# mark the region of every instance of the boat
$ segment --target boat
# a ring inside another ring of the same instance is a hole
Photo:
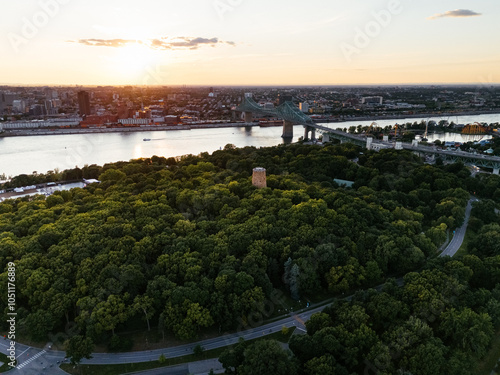
[[[142,140],[146,142],[147,141],[151,141],[151,139],[147,138],[145,138]]]

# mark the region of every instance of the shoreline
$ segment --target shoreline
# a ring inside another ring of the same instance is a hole
[[[78,128],[68,129],[64,128],[52,129],[28,129],[6,130],[0,134],[0,138],[24,136],[37,136],[58,135],[81,134],[129,133],[140,132],[163,131],[191,130],[202,129],[261,126],[258,122],[248,123],[239,122],[237,123],[209,124],[185,125],[170,125],[148,126],[131,127],[109,128]],[[500,114],[500,110],[496,111],[471,111],[456,113],[448,113],[428,114],[430,113],[381,116],[361,116],[339,120],[331,119],[319,119],[315,122],[319,124],[341,124],[346,122],[363,121],[392,120],[416,118],[437,117],[442,117],[491,115]],[[282,126],[280,125],[271,125],[274,126]]]
[[[122,133],[146,132],[157,131],[167,131],[190,130],[203,129],[220,128],[243,127],[248,127],[259,126],[259,123],[227,123],[225,124],[210,124],[188,125],[184,125],[148,126],[115,128],[85,128],[63,129],[42,129],[29,129],[7,130],[0,134],[0,138],[23,136],[35,136],[58,135],[81,134],[89,134]]]
[[[345,119],[339,123],[343,122],[352,121],[365,121],[388,120],[393,120],[409,118],[423,118],[450,117],[482,115],[489,115],[500,114],[500,110],[492,110],[490,111],[466,111],[457,113],[455,112],[433,113],[407,114],[403,114],[397,115],[397,114],[385,116],[361,116]]]

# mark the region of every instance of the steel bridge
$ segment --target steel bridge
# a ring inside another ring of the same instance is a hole
[[[281,105],[275,108],[269,109],[262,107],[253,100],[251,96],[245,95],[244,99],[241,105],[236,108],[236,111],[244,113],[245,122],[249,123],[253,122],[254,115],[263,116],[271,116],[277,118],[283,119],[283,138],[293,138],[293,125],[297,124],[305,126],[305,134],[304,138],[306,141],[310,130],[312,134],[310,139],[315,140],[315,132],[318,126],[310,117],[306,115],[290,101],[287,101]]]
[[[309,140],[309,132],[311,132],[311,140],[316,140],[316,131],[323,133],[323,141],[327,142],[332,138],[345,142],[353,143],[360,146],[376,150],[392,148],[409,150],[420,155],[430,155],[433,157],[440,157],[443,161],[456,162],[462,162],[464,164],[493,169],[493,174],[499,174],[500,166],[500,157],[475,154],[459,151],[450,151],[438,149],[434,147],[422,146],[415,142],[411,144],[407,143],[374,140],[370,137],[356,135],[333,129],[317,124],[308,116],[301,111],[292,102],[288,101],[277,107],[272,109],[263,108],[258,104],[249,96],[246,95],[241,105],[236,108],[236,111],[245,113],[245,122],[249,123],[253,122],[253,115],[266,116],[270,116],[283,119],[283,138],[293,138],[293,125],[303,125],[305,129],[304,140]]]

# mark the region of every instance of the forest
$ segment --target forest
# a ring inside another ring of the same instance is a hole
[[[226,146],[223,150],[175,159],[159,157],[78,168],[60,173],[63,179],[95,178],[101,182],[89,187],[0,203],[0,293],[7,294],[8,262],[16,263],[17,315],[24,336],[36,341],[45,341],[50,333],[62,331],[68,323],[75,322],[81,335],[93,343],[110,345],[137,320],[142,320],[142,329],[156,329],[185,341],[195,339],[206,329],[228,332],[260,310],[277,289],[296,300],[345,294],[363,289],[350,301],[340,302],[307,322],[308,336],[294,336],[290,346],[296,358],[287,362],[296,372],[319,375],[324,365],[340,374],[360,373],[365,360],[389,374],[395,369],[411,369],[427,355],[436,355],[436,367],[412,373],[427,374],[453,360],[458,371],[470,356],[483,355],[500,320],[498,280],[500,242],[495,204],[500,202],[500,176],[491,175],[470,176],[469,170],[461,164],[427,165],[410,152],[386,150],[376,153],[349,144],[321,146],[296,144],[264,148]],[[469,225],[482,234],[474,254],[455,261],[435,259],[449,232],[462,223],[470,193],[482,198]],[[267,168],[267,188],[257,190],[250,181],[253,167]],[[388,281],[380,293],[368,288],[404,275],[403,289]],[[18,176],[16,181],[48,181],[55,176]],[[1,299],[2,330],[6,331],[7,304]],[[333,179],[353,180],[354,186],[348,189],[338,186]],[[458,326],[464,328],[464,337],[451,340]]]
[[[440,259],[431,262],[419,272],[410,272],[404,276],[404,286],[400,287],[393,279],[385,283],[380,290],[369,289],[357,292],[350,301],[341,300],[314,315],[306,323],[307,335],[292,335],[289,345],[294,356],[290,357],[282,348],[271,341],[262,342],[249,345],[242,341],[234,347],[226,350],[219,358],[229,374],[302,374],[309,375],[332,374],[341,375],[358,374],[469,375],[475,373],[477,360],[485,355],[494,336],[500,327],[500,255],[482,259],[476,254],[464,256],[461,260]],[[262,369],[262,358],[273,368],[273,373]]]

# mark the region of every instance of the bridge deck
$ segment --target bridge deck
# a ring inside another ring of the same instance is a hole
[[[303,113],[291,102],[286,102],[277,108],[271,109],[265,109],[260,106],[251,98],[245,97],[244,101],[236,110],[242,112],[249,112],[277,117],[293,123],[302,125],[307,128],[313,128],[323,133],[328,133],[331,137],[354,143],[360,145],[366,145],[366,136],[361,136],[348,133],[317,124],[308,116]],[[477,154],[473,154],[461,151],[457,151],[441,150],[433,147],[421,146],[417,146],[407,143],[402,143],[403,149],[424,154],[437,155],[442,156],[444,160],[461,161],[467,164],[472,164],[483,167],[492,168],[497,171],[500,167],[500,157]],[[384,148],[393,148],[395,143],[373,140],[373,145],[378,145]]]

